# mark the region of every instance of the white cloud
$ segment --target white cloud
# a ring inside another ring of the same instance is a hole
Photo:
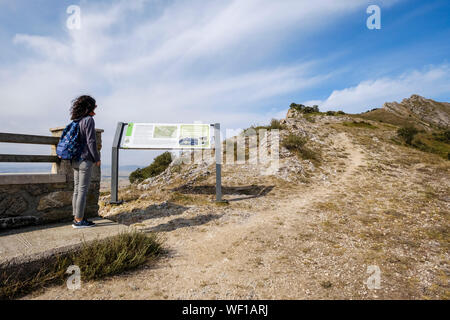
[[[12,65],[4,66],[0,70],[0,95],[5,106],[15,106],[1,111],[5,117],[1,120],[3,131],[45,134],[49,127],[66,124],[71,99],[80,94],[93,94],[100,107],[96,120],[97,126],[105,129],[104,154],[108,163],[110,146],[116,121],[136,120],[176,122],[200,120],[222,122],[222,127],[243,127],[269,119],[266,100],[293,92],[298,92],[313,86],[330,76],[314,72],[315,62],[288,64],[268,64],[273,50],[289,37],[301,38],[320,28],[337,22],[357,9],[363,12],[369,1],[351,0],[300,1],[296,0],[276,1],[268,0],[202,1],[198,0],[169,2],[134,0],[109,3],[81,2],[81,30],[67,30],[65,35],[57,38],[44,35],[18,34],[11,41],[17,46],[24,46],[32,50],[27,57]]]
[[[51,58],[57,60],[67,60],[70,56],[70,50],[68,46],[61,43],[51,38],[42,36],[32,36],[24,34],[16,34],[13,40],[13,44],[23,44],[28,47],[33,49],[46,57]]]
[[[393,101],[398,101],[413,94],[418,94],[427,97],[443,94],[450,92],[450,65],[444,64],[442,65],[429,67],[424,70],[416,70],[405,73],[397,77],[387,77],[362,81],[356,86],[333,91],[329,97],[323,101],[308,101],[303,104],[307,105],[318,104],[321,110],[342,110],[353,113],[361,112],[376,107],[381,107],[384,102]]]

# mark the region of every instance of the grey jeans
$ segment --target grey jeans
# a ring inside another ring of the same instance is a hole
[[[86,203],[86,199],[91,179],[93,165],[94,163],[89,160],[82,160],[78,161],[75,161],[71,164],[74,170],[74,189],[72,202],[73,212],[74,217],[78,219],[83,219]]]

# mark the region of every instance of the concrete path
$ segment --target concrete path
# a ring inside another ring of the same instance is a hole
[[[111,221],[98,218],[93,220],[97,225],[91,228],[78,229],[74,229],[70,222],[48,225],[24,228],[0,232],[0,266],[19,264],[48,257],[58,253],[63,253],[72,250],[81,245],[84,241],[88,242],[97,239],[103,239],[117,234],[124,231],[128,230],[127,226],[121,225]]]

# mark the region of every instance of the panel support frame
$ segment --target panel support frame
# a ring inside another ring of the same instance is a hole
[[[123,203],[123,200],[118,200],[118,186],[119,164],[119,149],[129,149],[120,147],[124,129],[128,123],[118,122],[112,146],[111,177],[111,198],[109,203],[113,205],[119,205]],[[216,203],[223,203],[228,201],[222,200],[222,187],[221,183],[222,155],[221,149],[220,128],[220,123],[209,124],[214,128],[214,147],[215,151],[216,173]],[[144,148],[138,150],[176,150],[178,149],[156,148]],[[180,150],[189,150],[188,148],[183,148]],[[194,150],[196,149],[189,149]]]

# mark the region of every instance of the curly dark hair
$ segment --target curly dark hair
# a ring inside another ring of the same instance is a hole
[[[72,105],[70,109],[71,113],[71,120],[75,120],[83,117],[87,115],[91,112],[97,107],[96,104],[96,100],[90,96],[86,95],[82,95],[72,101]]]

